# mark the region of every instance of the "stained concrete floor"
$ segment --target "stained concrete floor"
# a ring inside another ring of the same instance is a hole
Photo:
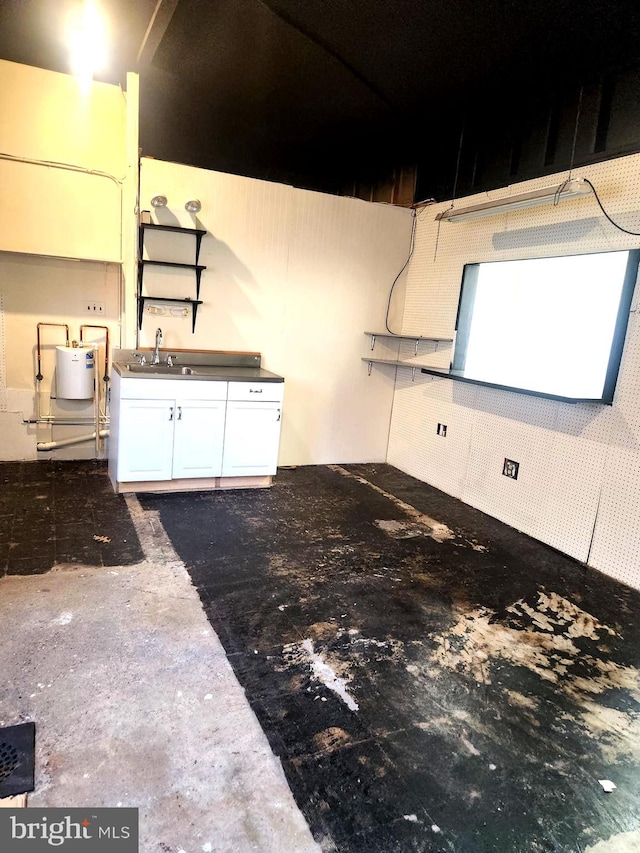
[[[296,799],[323,850],[381,853],[406,851],[628,853],[640,849],[640,594],[621,585],[386,465],[313,467],[280,472],[272,490],[140,496],[142,507],[157,514],[197,587],[208,616],[283,768]],[[599,781],[611,779],[617,788],[607,795]]]
[[[33,718],[38,726],[36,787],[30,805],[139,805],[142,851],[329,851],[385,853],[396,851],[635,853],[640,847],[640,659],[638,594],[387,466],[332,466],[282,471],[270,491],[127,497],[112,495],[103,465],[88,463],[0,464],[0,678],[0,726]],[[618,788],[606,795],[597,779],[612,779]]]
[[[0,534],[8,573],[0,581],[0,727],[30,720],[36,721],[36,785],[28,806],[132,806],[140,809],[140,850],[144,853],[221,853],[315,851],[319,849],[294,801],[280,765],[247,702],[187,574],[153,512],[142,512],[135,497],[123,498],[110,494],[105,467],[91,463],[35,463],[0,466]]]

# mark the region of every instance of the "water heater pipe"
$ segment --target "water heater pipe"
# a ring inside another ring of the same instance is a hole
[[[102,329],[105,333],[105,362],[103,380],[106,384],[109,380],[109,373],[108,369],[109,361],[109,354],[110,350],[109,345],[109,327],[102,325],[85,324],[80,326],[80,342],[84,343],[83,335],[84,329]]]
[[[42,381],[43,377],[41,370],[41,336],[40,331],[41,327],[48,326],[63,327],[66,331],[66,346],[69,347],[70,343],[69,328],[69,324],[59,323],[54,323],[38,322],[37,327],[37,374],[35,378],[38,382]]]
[[[109,437],[109,430],[100,430],[98,436],[94,432],[90,434],[56,441],[44,442],[37,442],[36,447],[37,451],[48,451],[71,445],[92,441],[98,437],[101,438]]]
[[[84,343],[83,334],[85,329],[97,329],[104,330],[105,336],[105,355],[103,380],[104,386],[104,413],[106,417],[108,394],[109,373],[108,369],[109,355],[110,350],[109,345],[109,330],[107,326],[90,324],[84,324],[80,326],[80,341]],[[95,443],[96,455],[99,455],[100,449],[100,397],[98,380],[96,379],[94,389],[95,423]]]

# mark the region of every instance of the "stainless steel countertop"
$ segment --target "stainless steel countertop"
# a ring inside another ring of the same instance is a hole
[[[260,367],[247,367],[195,364],[189,364],[186,356],[182,356],[181,361],[169,369],[165,364],[154,365],[148,364],[142,366],[130,362],[126,363],[115,361],[112,366],[115,371],[123,378],[130,379],[177,379],[181,381],[198,381],[207,380],[253,382],[284,382],[284,378]],[[184,368],[193,372],[185,374],[181,372]]]

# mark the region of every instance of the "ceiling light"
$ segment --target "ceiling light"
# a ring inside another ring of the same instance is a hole
[[[166,196],[162,195],[157,195],[151,198],[151,205],[155,208],[163,208],[167,206],[168,201]]]
[[[196,214],[200,211],[202,206],[200,200],[196,199],[186,201],[185,206],[185,210],[190,213]]]
[[[587,182],[581,179],[575,179],[566,181],[558,185],[489,201],[465,207],[455,208],[450,208],[438,214],[435,219],[440,221],[457,222],[475,219],[490,216],[509,211],[523,209],[546,204],[557,204],[562,200],[590,194],[591,189]]]
[[[85,79],[91,79],[95,72],[105,69],[106,64],[107,48],[106,24],[102,14],[93,0],[85,0],[70,26],[69,43],[71,54],[71,72]]]

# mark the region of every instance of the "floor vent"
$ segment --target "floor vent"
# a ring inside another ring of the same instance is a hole
[[[34,787],[35,731],[35,724],[31,722],[10,727],[0,728],[0,798],[10,797],[32,791]]]

